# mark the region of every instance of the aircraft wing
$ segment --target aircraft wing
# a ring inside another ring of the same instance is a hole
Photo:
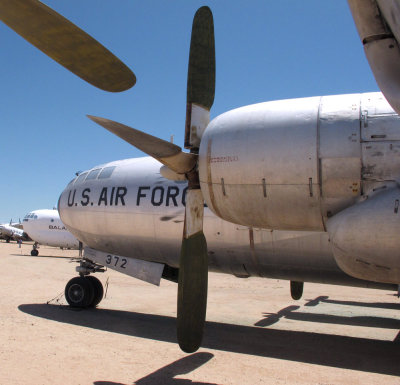
[[[400,50],[399,46],[400,38],[400,3],[396,0],[348,0],[349,5],[360,37],[363,44],[366,56],[378,85],[388,101],[396,112],[400,114]]]

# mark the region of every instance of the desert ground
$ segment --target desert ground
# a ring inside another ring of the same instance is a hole
[[[215,273],[210,274],[207,321],[202,349],[193,354],[185,354],[177,347],[175,332],[176,300],[176,284],[163,280],[159,288],[110,270],[97,275],[105,286],[106,296],[96,309],[84,310],[71,309],[67,306],[63,294],[66,283],[75,275],[77,251],[59,249],[41,246],[38,258],[30,256],[31,244],[25,243],[20,249],[17,244],[0,241],[0,261],[2,269],[2,294],[0,298],[0,384],[9,385],[23,384],[140,385],[161,384],[174,385],[197,384],[314,384],[318,385],[339,384],[400,384],[400,302],[395,292],[312,284],[306,284],[303,298],[298,301],[291,300],[288,282],[256,278],[242,279]]]

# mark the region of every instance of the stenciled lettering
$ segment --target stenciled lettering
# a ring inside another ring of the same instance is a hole
[[[176,207],[178,206],[177,201],[176,199],[179,194],[179,188],[175,186],[168,186],[167,191],[166,202],[166,206],[169,206],[170,204],[170,198],[172,201],[174,206]]]
[[[141,198],[145,198],[147,194],[142,192],[142,191],[146,190],[150,190],[150,186],[140,186],[138,189],[137,199],[136,201],[136,205],[139,206],[140,204],[140,200]]]
[[[74,205],[76,191],[74,188],[72,198],[71,200],[71,196],[72,190],[69,191],[68,198],[68,206],[71,207]]]
[[[122,206],[125,206],[125,203],[124,198],[127,193],[127,188],[125,187],[118,187],[117,190],[115,200],[115,205],[118,205],[118,201],[120,198]]]
[[[84,201],[85,200],[81,200],[81,205],[83,206],[87,206],[89,204],[90,198],[88,194],[89,192],[90,194],[90,188],[85,188],[82,192],[82,198],[86,200]]]
[[[98,206],[100,206],[102,203],[103,202],[106,207],[107,205],[107,187],[103,187],[103,188],[100,194],[98,202]]]
[[[156,186],[152,191],[151,200],[151,204],[152,202],[153,206],[159,206],[163,203],[164,195],[164,188],[161,186]]]

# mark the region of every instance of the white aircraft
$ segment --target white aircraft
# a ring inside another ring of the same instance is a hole
[[[29,213],[24,217],[23,222],[24,230],[34,242],[31,254],[33,256],[39,255],[38,246],[39,244],[62,248],[77,249],[79,248],[79,242],[65,227],[60,218],[57,210],[41,209],[43,210],[36,210]]]
[[[196,13],[193,26],[189,66],[185,146],[191,153],[182,152],[178,146],[109,120],[91,117],[96,122],[161,162],[163,167],[153,161],[124,161],[100,166],[82,174],[66,187],[59,200],[60,215],[67,228],[87,245],[86,256],[78,270],[81,276],[70,281],[65,290],[67,301],[76,306],[94,306],[99,299],[101,290],[93,280],[83,276],[108,266],[157,283],[162,275],[175,280],[179,269],[178,298],[178,342],[184,351],[193,352],[200,346],[206,310],[208,268],[241,276],[285,277],[293,282],[292,293],[297,297],[301,294],[303,281],[311,281],[380,287],[396,287],[400,282],[400,249],[398,243],[400,190],[398,186],[400,172],[399,157],[399,118],[380,93],[286,100],[249,106],[225,113],[209,122],[214,96],[215,67],[213,22],[210,10],[205,6]],[[391,25],[387,15],[399,15],[397,1],[350,1],[354,15],[372,5],[389,31]],[[8,2],[0,0],[0,16],[4,11],[12,28],[19,29],[13,12],[7,13]],[[364,44],[385,39],[387,34],[361,34]],[[386,47],[386,51],[399,48],[395,37]],[[381,89],[395,108],[395,102],[388,89]],[[184,229],[181,248],[176,240]],[[41,9],[36,1],[30,0],[29,4]],[[204,200],[208,207],[203,221]],[[25,25],[21,34],[31,34]],[[186,180],[188,190],[182,192]],[[370,18],[365,25],[376,22]]]
[[[2,224],[0,225],[0,229],[1,237],[6,240],[7,244],[11,239],[16,240],[22,239],[20,240],[27,241],[31,239],[29,237],[24,230],[18,227],[15,226],[18,224],[14,224],[10,222],[10,224]]]

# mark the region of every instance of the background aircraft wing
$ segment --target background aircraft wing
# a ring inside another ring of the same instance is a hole
[[[348,0],[349,5],[360,37],[363,44],[366,56],[378,85],[388,101],[397,113],[400,113],[400,50],[399,46],[400,38],[400,3],[396,0]]]

